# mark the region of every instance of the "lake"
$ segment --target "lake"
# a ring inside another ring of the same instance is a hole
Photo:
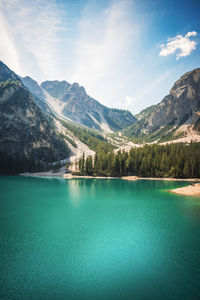
[[[68,180],[53,178],[37,178],[13,176],[0,178],[0,299],[94,299],[176,299],[187,300],[200,299],[200,199],[181,196],[170,193],[170,189],[186,185],[186,182],[151,181],[145,180],[136,181],[93,179],[78,179]]]

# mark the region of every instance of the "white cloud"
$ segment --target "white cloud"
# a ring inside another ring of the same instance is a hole
[[[86,88],[88,94],[92,96],[104,104],[113,107],[115,102],[123,102],[122,106],[129,105],[131,99],[125,100],[126,95],[132,92],[132,80],[130,77],[134,68],[130,66],[136,59],[138,49],[141,37],[141,30],[144,25],[142,19],[137,15],[137,11],[133,0],[110,0],[104,5],[98,1],[86,0],[86,5],[82,11],[77,11],[74,19],[74,12],[70,10],[71,6],[61,1],[51,0],[0,0],[0,59],[4,61],[10,68],[20,75],[24,76],[28,75],[39,81],[50,79],[66,80],[70,82],[78,82]]]
[[[61,41],[58,34],[63,30],[62,25],[62,16],[61,11],[54,0],[5,0],[1,0],[0,5],[0,10],[2,17],[0,23],[1,33],[3,33],[3,39],[1,34],[0,57],[6,63],[22,75],[28,74],[37,73],[44,77],[48,77],[52,73],[57,74],[59,73],[55,71],[58,70],[60,63],[57,49],[59,48]]]
[[[86,86],[88,91],[95,97],[100,94],[100,99],[104,99],[105,102],[109,102],[109,96],[111,92],[111,80],[112,82],[112,86],[118,75],[118,83],[121,76],[120,68],[125,65],[129,56],[134,55],[132,44],[135,40],[134,47],[137,50],[140,26],[136,21],[131,19],[130,12],[132,8],[133,2],[132,0],[120,0],[116,1],[111,1],[110,6],[103,10],[93,14],[90,5],[84,10],[82,18],[80,22],[80,33],[76,40],[77,40],[75,51],[75,62],[74,71],[71,77],[71,81],[77,81]]]
[[[134,112],[142,108],[145,101],[145,105],[149,104],[150,99],[157,99],[157,92],[168,77],[167,73],[162,75],[155,59],[156,54],[148,45],[148,52],[145,42],[145,35],[148,31],[149,25],[148,14],[139,14],[137,8],[137,0],[118,0],[100,1],[86,0],[79,6],[71,6],[69,1],[43,0],[0,0],[0,58],[12,69],[20,75],[29,75],[37,80],[56,79],[64,79],[70,82],[75,81],[86,87],[87,93],[107,106],[128,109]],[[187,39],[191,48],[191,43],[197,32],[189,32],[183,37],[178,35],[178,39]],[[167,41],[161,50],[162,54],[168,43],[172,42],[176,37]],[[181,47],[176,49],[180,51],[179,57],[184,52]],[[86,1],[87,3],[85,9],[80,11]],[[149,79],[149,69],[152,73]],[[64,11],[59,5],[63,5]],[[76,11],[70,11],[71,7]]]
[[[197,32],[193,31],[192,32],[188,32],[185,36],[179,35],[176,36],[168,39],[166,44],[163,44],[160,46],[161,50],[159,54],[161,56],[167,56],[172,54],[178,51],[178,54],[177,52],[176,57],[177,61],[180,57],[185,57],[191,54],[192,51],[196,49],[196,46],[197,42],[190,40],[190,37],[193,37],[197,35]]]
[[[137,101],[138,100],[134,97],[130,96],[126,96],[124,100],[124,101],[119,102],[115,102],[114,107],[116,107],[120,109],[131,110],[131,111],[133,110],[134,111],[135,104]]]
[[[1,60],[17,72],[21,73],[21,69],[20,65],[19,56],[16,48],[12,38],[8,33],[9,29],[9,27],[6,23],[4,19],[3,15],[0,10],[0,13],[0,56],[0,60]]]
[[[184,36],[188,37],[195,36],[197,35],[197,32],[195,31],[191,31],[193,32],[189,32]]]
[[[125,101],[126,105],[129,106],[130,106],[136,102],[138,100],[135,98],[130,96],[126,96]]]

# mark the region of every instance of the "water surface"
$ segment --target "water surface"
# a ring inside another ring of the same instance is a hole
[[[186,299],[191,300],[200,298],[200,199],[176,195],[166,191],[187,184],[186,182],[142,181],[135,182],[119,180],[75,179],[71,180],[43,178],[0,177],[0,271],[0,299],[117,299]]]

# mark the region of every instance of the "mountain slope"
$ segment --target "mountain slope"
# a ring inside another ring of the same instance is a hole
[[[38,81],[33,80],[31,77],[27,76],[25,77],[20,77],[21,80],[25,87],[29,88],[28,89],[31,93],[37,105],[43,112],[51,114],[51,110],[47,103],[46,102],[46,97],[43,91],[37,82]]]
[[[0,63],[0,72],[1,76],[0,87],[0,173],[15,173],[39,168],[39,165],[44,167],[45,164],[63,159],[69,156],[69,149],[63,140],[57,135],[51,122],[45,117],[40,109],[35,103],[31,94],[23,85],[20,79],[9,69],[2,63]]]
[[[16,81],[14,80],[16,80],[20,81],[19,76],[12,71],[1,61],[0,62],[0,82],[6,81],[9,80],[11,81],[12,80]]]
[[[154,139],[161,138],[161,137],[166,139],[170,137],[172,138],[178,136],[182,135],[187,134],[185,129],[190,126],[190,130],[195,130],[200,131],[200,68],[191,71],[186,73],[178,80],[175,83],[170,91],[169,95],[165,96],[163,100],[158,104],[142,118],[136,122],[126,130],[123,132],[130,137],[132,136],[137,137],[144,137],[148,135]]]
[[[157,105],[154,105],[150,106],[146,108],[141,111],[139,111],[141,112],[133,116],[138,120],[140,120],[147,116],[153,111],[156,106]]]
[[[91,128],[100,129],[107,131],[118,130],[125,128],[134,123],[136,119],[133,116],[129,111],[117,109],[111,109],[101,104],[96,100],[88,96],[84,88],[77,83],[70,84],[65,81],[46,81],[41,84],[42,89],[47,93],[48,93],[51,99],[47,97],[47,101],[49,101],[50,105],[54,107],[54,111],[55,110],[71,120],[83,125],[87,126]]]

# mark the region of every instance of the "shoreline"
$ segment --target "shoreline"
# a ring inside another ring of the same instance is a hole
[[[142,177],[139,179],[146,180],[157,180],[172,181],[183,181],[196,182],[196,181],[200,182],[200,178],[186,178],[188,179],[184,178],[150,178],[152,177],[146,178],[142,178]]]
[[[124,176],[119,178],[122,178],[120,179],[133,181],[138,180],[154,180],[171,181],[185,181],[196,182],[196,181],[200,182],[200,178],[189,178],[185,179],[184,177],[184,179],[178,178],[166,178],[158,177],[160,178],[154,177],[145,177],[129,176]]]
[[[19,174],[20,176],[31,177],[42,177],[57,178],[61,178],[69,180],[74,179],[109,179],[107,180],[114,179],[118,179],[130,181],[146,180],[159,181],[178,181],[193,182],[193,183],[185,187],[177,188],[178,189],[169,190],[169,193],[170,192],[184,196],[193,196],[200,197],[200,178],[189,178],[185,179],[177,178],[162,178],[148,177],[128,176],[117,177],[99,176],[93,176],[75,175],[70,174],[72,173],[65,174],[67,173],[60,172],[54,173],[50,171],[51,172],[46,171],[48,172],[28,173],[23,173]]]
[[[153,180],[172,181],[181,181],[196,182],[200,182],[200,178],[176,178],[150,177],[146,177],[130,176],[115,177],[109,176],[92,176],[86,175],[88,176],[80,175],[73,175],[70,173],[64,173],[63,171],[59,172],[45,171],[47,172],[43,172],[29,173],[29,172],[17,174],[20,176],[31,177],[58,177],[66,179],[73,179],[77,178],[84,179],[119,179],[131,181],[144,180]]]
[[[63,177],[65,179],[73,179],[77,178],[84,179],[121,179],[120,177],[116,177],[102,176],[93,176],[85,175],[87,176],[81,175],[76,175],[68,174],[64,174]]]
[[[191,196],[200,197],[200,183],[195,183],[197,184],[191,184],[188,186],[175,189],[171,190],[170,191],[170,192],[181,195],[187,196]]]
[[[144,180],[154,180],[171,181],[183,181],[196,182],[200,182],[200,178],[189,178],[185,179],[177,178],[164,178],[160,177],[160,178],[151,177],[147,177],[129,176],[116,177],[102,176],[89,176],[79,175],[65,174],[64,173],[63,178],[68,179],[78,178],[95,179],[119,179],[131,181]]]

